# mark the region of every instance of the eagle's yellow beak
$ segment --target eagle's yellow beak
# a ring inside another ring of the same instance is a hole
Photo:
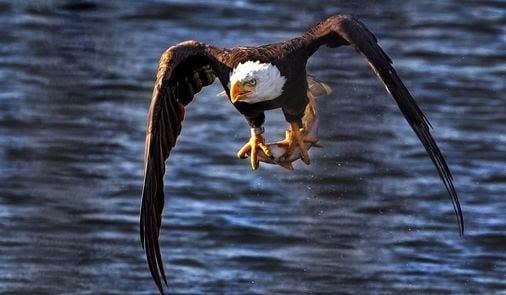
[[[241,83],[240,81],[236,81],[232,86],[230,92],[230,96],[232,103],[234,103],[249,95],[254,90],[254,86],[251,85],[247,83]]]

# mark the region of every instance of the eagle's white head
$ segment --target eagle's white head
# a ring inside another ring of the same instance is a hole
[[[248,62],[238,64],[233,70],[230,76],[230,96],[232,103],[239,101],[251,104],[274,99],[278,97],[282,94],[286,78],[282,76],[278,68],[270,63],[261,63],[258,61],[246,61]]]

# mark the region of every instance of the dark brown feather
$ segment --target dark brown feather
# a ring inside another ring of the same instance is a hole
[[[299,50],[303,51],[310,55],[322,45],[326,45],[330,47],[334,47],[342,45],[350,45],[361,54],[365,57],[373,71],[382,82],[387,90],[394,98],[404,116],[424,146],[436,168],[451,198],[454,209],[457,219],[461,236],[464,232],[464,223],[462,211],[454,185],[451,173],[441,152],[430,132],[430,124],[425,116],[401,80],[392,66],[392,61],[377,43],[376,37],[359,21],[352,16],[348,15],[336,15],[318,24],[302,37],[291,41],[297,44]]]
[[[184,107],[192,101],[194,95],[201,90],[203,86],[210,85],[218,75],[227,75],[226,67],[220,64],[216,57],[223,51],[213,47],[193,41],[189,41],[169,48],[161,57],[149,111],[145,149],[145,174],[140,217],[140,239],[145,250],[151,274],[159,290],[163,294],[161,279],[167,284],[160,251],[159,238],[164,201],[163,180],[165,172],[165,162],[176,143],[177,138],[181,131],[184,114]],[[200,77],[205,77],[204,82]]]

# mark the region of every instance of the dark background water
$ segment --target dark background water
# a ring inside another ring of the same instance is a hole
[[[0,2],[0,293],[23,294],[141,294],[156,293],[138,237],[138,213],[143,176],[143,150],[146,115],[158,59],[163,49],[182,40],[196,39],[223,47],[269,43],[295,37],[326,16],[339,12],[355,13],[375,34],[434,126],[434,133],[454,174],[466,222],[466,235],[460,239],[450,199],[423,149],[394,104],[359,55],[349,48],[321,49],[309,62],[308,71],[333,86],[334,94],[321,99],[321,142],[326,148],[312,151],[312,166],[297,165],[294,173],[264,164],[258,172],[251,172],[248,161],[239,161],[234,155],[250,135],[245,121],[224,98],[214,96],[221,88],[216,84],[204,90],[190,107],[181,138],[170,160],[166,182],[166,207],[161,239],[171,294],[254,294],[417,293],[501,293],[506,291],[506,84],[506,6],[504,1],[310,1],[281,1],[276,4],[260,1],[199,1],[189,5],[181,1],[92,1],[88,2],[26,1]],[[279,112],[268,112],[268,139],[280,139],[286,126]]]

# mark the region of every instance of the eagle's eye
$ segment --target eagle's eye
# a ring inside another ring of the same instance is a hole
[[[255,86],[256,84],[256,79],[253,79],[248,81],[245,83],[251,86]]]

